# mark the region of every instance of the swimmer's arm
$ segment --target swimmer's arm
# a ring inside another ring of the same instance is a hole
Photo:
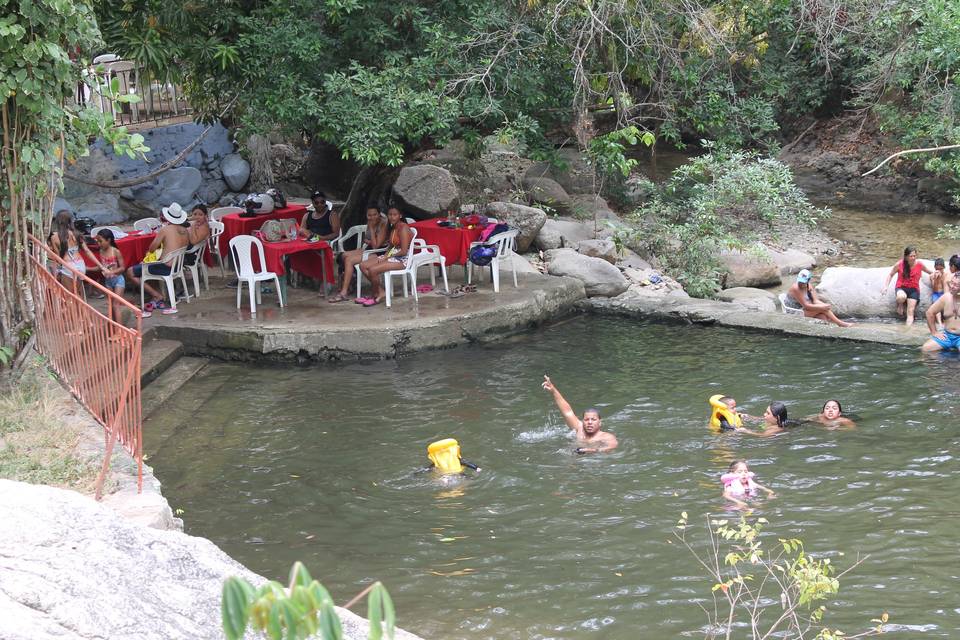
[[[557,388],[553,384],[549,377],[545,375],[544,378],[543,388],[552,392],[555,403],[557,407],[563,416],[567,426],[576,432],[580,433],[582,426],[581,420],[575,414],[571,406],[565,399]]]
[[[595,449],[596,452],[603,452],[610,451],[618,447],[618,441],[616,437],[612,434],[606,433],[603,439]]]
[[[728,490],[724,490],[723,495],[726,499],[740,506],[745,507],[749,506],[747,503],[737,498]]]
[[[768,433],[765,431],[755,431],[742,427],[734,429],[738,433],[758,437],[766,437],[774,434]]]
[[[755,486],[760,489],[764,491],[769,495],[767,496],[773,497],[776,495],[774,491],[758,483],[754,482]]]

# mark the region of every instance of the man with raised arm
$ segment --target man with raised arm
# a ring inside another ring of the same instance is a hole
[[[927,309],[925,316],[931,336],[922,346],[922,350],[928,352],[956,350],[960,348],[960,273],[954,273],[947,281],[947,285],[943,295]],[[943,329],[937,332],[936,317],[938,313],[942,313]]]
[[[554,401],[562,414],[566,423],[576,434],[579,444],[588,446],[581,446],[576,449],[576,453],[580,454],[601,452],[613,450],[618,446],[618,441],[613,434],[601,430],[602,422],[598,410],[594,408],[589,408],[584,412],[582,420],[577,417],[570,405],[554,385],[548,376],[544,375],[543,388],[553,394]]]

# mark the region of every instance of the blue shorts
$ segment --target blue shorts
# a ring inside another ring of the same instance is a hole
[[[146,266],[149,274],[163,276],[169,275],[171,271],[170,266],[164,263],[156,263],[138,264],[132,267],[132,271],[135,277],[141,278],[143,267]]]
[[[943,296],[943,292],[932,292],[931,295],[931,304],[936,302],[937,300]]]
[[[939,345],[945,350],[950,350],[955,349],[960,350],[960,334],[955,334],[944,330],[945,339],[941,339],[935,335],[931,335],[931,339]]]
[[[125,282],[125,278],[121,273],[120,275],[112,276],[105,279],[105,284],[106,288],[113,290],[119,287],[119,288],[124,289],[126,284]]]

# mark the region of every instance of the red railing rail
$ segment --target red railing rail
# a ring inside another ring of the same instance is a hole
[[[31,234],[30,258],[34,272],[31,288],[34,306],[36,342],[38,349],[71,392],[105,429],[105,454],[95,488],[96,498],[100,499],[109,469],[114,443],[118,442],[136,459],[138,470],[138,490],[142,490],[142,427],[140,373],[142,338],[142,314],[140,309],[75,269]],[[84,285],[105,295],[106,315],[85,301]],[[129,313],[129,327],[113,320],[115,310]],[[74,276],[65,287],[54,274],[61,269]]]

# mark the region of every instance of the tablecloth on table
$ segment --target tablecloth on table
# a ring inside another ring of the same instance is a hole
[[[457,264],[465,265],[469,257],[469,247],[471,243],[479,240],[482,230],[481,226],[470,229],[466,227],[452,228],[442,227],[438,225],[439,220],[433,219],[414,223],[409,226],[417,230],[417,239],[423,239],[427,244],[436,245],[440,248],[441,254],[445,257],[447,265]]]
[[[335,283],[335,271],[332,248],[326,241],[312,242],[299,239],[294,241],[263,242],[266,269],[275,273],[280,277],[286,273],[283,256],[290,255],[290,269],[319,280],[322,276],[321,259],[325,262],[326,278],[327,283]],[[254,266],[259,268],[259,261],[254,250]]]
[[[141,263],[143,258],[146,254],[149,246],[156,236],[156,233],[138,233],[128,232],[125,237],[115,240],[118,249],[123,257],[125,268]],[[85,252],[81,252],[88,269],[96,268],[96,265]],[[99,250],[91,246],[91,250],[98,255]],[[96,275],[91,271],[90,275]]]
[[[266,221],[283,219],[287,218],[296,220],[298,226],[307,210],[304,205],[292,204],[287,207],[275,210],[271,213],[243,218],[240,213],[227,214],[220,219],[224,225],[224,231],[219,240],[219,247],[222,256],[227,256],[229,252],[229,243],[231,238],[240,235],[251,235],[254,231],[259,230]]]

